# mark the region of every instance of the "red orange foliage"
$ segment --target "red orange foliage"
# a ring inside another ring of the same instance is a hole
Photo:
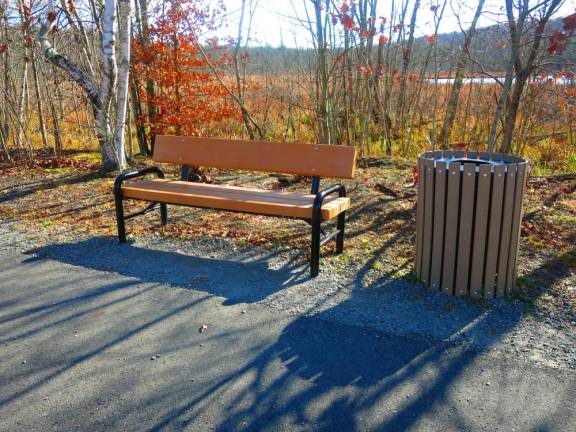
[[[228,98],[225,90],[216,79],[208,64],[199,51],[195,35],[207,29],[217,28],[218,16],[223,10],[222,6],[209,10],[204,0],[170,0],[168,11],[157,17],[154,26],[150,28],[146,39],[136,40],[133,45],[134,58],[132,71],[139,86],[142,102],[156,106],[156,114],[151,118],[146,113],[138,120],[150,129],[153,134],[161,134],[170,133],[188,135],[200,135],[202,126],[240,115],[238,109]],[[221,70],[227,60],[215,42],[211,41],[205,49],[209,56],[209,61],[217,70]],[[154,84],[155,90],[153,96],[146,92],[146,83],[150,79]]]

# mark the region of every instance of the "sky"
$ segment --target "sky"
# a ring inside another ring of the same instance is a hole
[[[307,47],[310,43],[310,36],[307,30],[297,23],[294,17],[306,17],[306,4],[310,15],[314,13],[311,0],[246,0],[247,6],[251,2],[256,5],[252,23],[252,45],[264,45],[279,46],[282,41],[286,47]],[[457,15],[460,16],[463,27],[467,28],[471,21],[477,4],[477,0],[448,0],[440,30],[441,34],[459,30]],[[434,15],[430,8],[443,0],[421,0],[416,32],[417,36],[427,35],[433,33],[433,21]],[[222,36],[232,36],[236,34],[240,13],[242,0],[224,0],[227,10],[227,18],[228,26],[220,31]],[[479,26],[488,26],[504,19],[503,0],[487,0]],[[566,0],[557,16],[563,16],[576,12],[576,0]],[[392,0],[378,0],[379,7],[378,16],[389,16]],[[244,27],[248,28],[248,20],[246,16]]]

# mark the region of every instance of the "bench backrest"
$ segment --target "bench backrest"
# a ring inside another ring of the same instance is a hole
[[[353,178],[355,171],[356,150],[353,146],[304,144],[256,141],[228,140],[224,139],[176,136],[156,136],[153,159],[158,162],[171,163],[187,166],[201,166],[226,169],[234,169],[265,172],[275,172],[308,176],[343,178]]]

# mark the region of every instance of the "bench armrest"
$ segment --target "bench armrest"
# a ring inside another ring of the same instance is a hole
[[[324,200],[327,196],[332,195],[338,193],[339,197],[346,197],[346,190],[344,185],[340,184],[335,184],[323,190],[318,192],[314,201],[313,208],[313,218],[319,218],[322,205]]]
[[[121,190],[122,183],[127,180],[143,176],[150,173],[154,173],[160,178],[164,178],[164,172],[158,167],[152,166],[154,167],[147,167],[139,169],[133,170],[129,170],[122,173],[117,177],[114,184],[114,189],[118,194]]]

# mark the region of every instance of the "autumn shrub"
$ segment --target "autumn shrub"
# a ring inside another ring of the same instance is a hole
[[[155,24],[147,31],[145,37],[135,39],[133,46],[134,57],[132,70],[139,89],[140,99],[148,108],[137,121],[147,127],[152,134],[200,135],[208,125],[214,125],[227,119],[239,118],[239,111],[229,98],[224,87],[219,82],[214,73],[222,74],[221,70],[227,60],[216,43],[209,43],[208,58],[204,58],[198,51],[197,30],[214,30],[218,27],[219,17],[224,11],[221,1],[214,6],[203,0],[170,0],[166,2],[166,10],[159,9],[154,20]]]

